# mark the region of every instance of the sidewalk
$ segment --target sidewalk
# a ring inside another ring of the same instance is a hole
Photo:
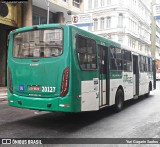
[[[8,98],[7,92],[7,88],[5,87],[0,87],[0,102],[5,101],[7,101],[7,96]]]

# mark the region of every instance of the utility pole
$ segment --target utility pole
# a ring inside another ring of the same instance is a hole
[[[47,24],[49,24],[49,4],[50,4],[49,0],[44,0],[46,1],[47,9]]]

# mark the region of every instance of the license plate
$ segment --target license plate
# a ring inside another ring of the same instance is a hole
[[[39,91],[40,90],[40,86],[29,86],[29,90],[32,91]]]

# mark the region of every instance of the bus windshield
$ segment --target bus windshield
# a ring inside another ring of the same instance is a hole
[[[24,32],[15,34],[14,37],[13,53],[13,57],[18,58],[44,58],[49,57],[58,56],[62,54],[63,40],[63,33],[62,29],[51,29],[49,30],[37,30]]]

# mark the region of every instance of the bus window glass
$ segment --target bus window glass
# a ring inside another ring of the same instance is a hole
[[[110,66],[111,70],[117,70],[116,59],[112,58],[111,58],[110,62]]]
[[[148,57],[145,57],[145,70],[147,73],[149,69],[148,62]]]
[[[92,70],[97,68],[97,64],[96,49],[96,44],[94,40],[80,36],[77,36],[77,49],[76,47],[78,58],[79,64],[82,70]]]
[[[145,65],[145,57],[143,57],[143,64],[144,72],[146,72]]]
[[[127,71],[127,61],[125,59],[123,62],[123,67],[124,71]]]
[[[132,61],[131,52],[129,51],[123,50],[123,70],[126,72],[131,72],[132,70]]]
[[[115,58],[116,56],[115,52],[115,48],[114,47],[110,47],[110,56],[111,58]]]
[[[146,64],[146,57],[145,57],[141,55],[140,56],[140,71],[143,72],[147,71]]]
[[[118,59],[122,59],[121,49],[116,48],[115,52],[116,54],[116,58]]]
[[[122,60],[118,59],[116,60],[117,66],[117,70],[122,70]]]
[[[39,30],[31,31],[20,33],[15,34],[14,37],[13,56],[17,58],[27,58],[32,57],[37,58],[42,57],[49,57],[58,56],[62,54],[63,40],[63,33],[62,29],[55,29],[51,30]]]
[[[152,59],[150,58],[148,58],[149,67],[149,71],[152,71]]]
[[[131,61],[132,60],[131,57],[131,52],[129,51],[124,51],[123,54],[123,59],[126,60]]]
[[[122,60],[121,49],[117,48],[113,46],[111,46],[110,49],[110,69],[113,70],[122,70]]]

